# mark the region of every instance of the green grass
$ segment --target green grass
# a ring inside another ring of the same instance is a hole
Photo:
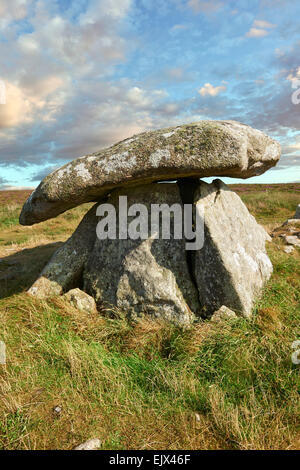
[[[238,192],[243,201],[247,206],[249,210],[256,218],[262,224],[276,223],[280,224],[295,213],[295,209],[299,203],[300,195],[300,189],[299,184],[285,185],[233,185],[232,188]]]
[[[274,266],[274,273],[255,309],[250,320],[240,318],[217,324],[207,321],[201,321],[188,330],[145,319],[132,324],[116,311],[115,318],[104,318],[97,314],[82,314],[60,298],[43,301],[29,297],[25,291],[53,251],[46,224],[33,229],[49,243],[46,247],[35,246],[26,250],[18,246],[15,253],[6,255],[1,273],[10,272],[12,278],[0,293],[0,339],[5,341],[7,349],[7,365],[0,367],[0,449],[68,449],[90,438],[100,437],[103,449],[285,449],[299,448],[300,426],[299,367],[291,362],[291,343],[300,337],[300,261],[299,252],[287,256],[281,249],[281,242],[276,239],[267,247]],[[276,224],[279,210],[290,217],[295,209],[295,194],[288,195],[281,191],[281,203],[276,196],[262,199],[263,205],[257,203],[259,199],[256,193],[241,195],[257,218]],[[78,211],[75,217],[61,216],[66,232],[72,231],[79,218]],[[28,227],[22,234],[33,238],[37,235]],[[63,408],[58,417],[52,409],[58,404]],[[265,214],[275,205],[277,209],[271,218]],[[32,260],[40,258],[40,264],[35,268]],[[57,241],[59,237],[58,232],[52,238]],[[3,255],[7,248],[2,244]]]
[[[248,207],[251,212],[258,213],[258,218],[261,223],[265,223],[277,221],[279,222],[290,214],[294,213],[298,200],[297,195],[293,193],[285,196],[284,200],[283,200],[279,191],[277,192],[266,192],[262,194],[254,194],[242,196],[242,198]]]
[[[14,204],[15,205],[8,205],[0,207],[0,230],[6,229],[18,224],[19,214],[19,206]]]

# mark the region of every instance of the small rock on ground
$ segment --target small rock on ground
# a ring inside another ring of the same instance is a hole
[[[227,307],[223,305],[218,310],[214,312],[211,318],[212,323],[213,322],[217,322],[228,319],[237,318],[237,315],[232,310]]]
[[[291,219],[287,219],[283,224],[283,226],[288,225],[298,225],[296,226],[300,225],[300,218],[298,219],[295,218]]]
[[[294,247],[290,245],[289,246],[285,246],[283,251],[288,254],[292,254],[290,253],[294,252]]]
[[[296,211],[294,217],[296,219],[300,219],[300,205],[299,203],[296,209]]]
[[[97,309],[95,301],[91,296],[77,288],[71,290],[66,293],[63,297],[70,302],[71,305],[81,311],[87,312],[88,313],[92,313],[96,312]]]
[[[287,244],[292,245],[299,247],[300,247],[300,239],[295,235],[291,235],[289,236],[285,236],[284,238]]]
[[[62,407],[58,405],[53,408],[53,412],[56,416],[60,415],[62,411]]]
[[[0,341],[0,365],[2,365],[6,364],[6,346],[4,342],[2,341]]]
[[[95,438],[96,439],[91,439],[75,447],[73,450],[96,450],[100,448],[101,446],[101,442],[99,439]]]

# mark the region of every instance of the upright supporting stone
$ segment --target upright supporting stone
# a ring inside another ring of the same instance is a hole
[[[96,226],[97,222],[96,215],[96,209],[99,204],[95,204],[84,217],[74,233],[53,255],[49,262],[45,267],[40,276],[27,293],[40,298],[43,298],[56,295],[60,295],[64,292],[74,287],[78,287],[83,270],[84,265],[87,260],[95,242],[96,236]]]
[[[197,314],[200,307],[196,288],[191,279],[186,257],[184,239],[174,239],[173,223],[171,223],[171,239],[164,239],[147,236],[144,240],[136,239],[97,240],[84,271],[84,290],[94,297],[100,306],[115,306],[134,317],[145,314],[182,324],[189,324],[193,318],[193,312]],[[150,231],[151,223],[150,212],[152,204],[176,204],[182,209],[182,204],[177,184],[151,184],[130,189],[125,189],[114,192],[107,202],[113,205],[117,210],[117,234],[119,230],[119,216],[125,215],[119,211],[119,195],[127,196],[128,208],[134,204],[143,204],[148,211],[146,221]],[[129,217],[126,229],[130,228],[133,217]],[[182,224],[182,216],[178,223]]]
[[[195,205],[202,213],[204,209],[205,235],[204,247],[195,254],[194,272],[199,294],[200,302],[209,316],[224,305],[244,316],[250,316],[255,300],[259,295],[264,284],[269,278],[272,272],[272,265],[265,251],[265,242],[269,237],[265,231],[256,221],[236,193],[232,191],[220,180],[215,180],[211,185],[201,181],[195,196]]]

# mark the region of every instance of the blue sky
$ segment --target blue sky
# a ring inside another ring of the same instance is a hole
[[[224,1],[178,0],[0,0],[0,78],[6,87],[6,104],[0,104],[0,187],[35,187],[45,175],[68,161],[107,146],[141,131],[205,119],[235,119],[260,129],[282,142],[282,159],[277,167],[247,182],[300,182],[300,2],[281,0]],[[292,102],[293,92],[297,102]],[[227,179],[231,183],[239,180]]]

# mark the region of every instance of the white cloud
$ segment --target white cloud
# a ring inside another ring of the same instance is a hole
[[[300,79],[300,67],[298,67],[295,71],[291,73],[287,76],[287,80],[291,82],[293,86],[294,82],[296,84],[296,86]]]
[[[19,112],[21,106],[14,112],[12,117],[6,115],[1,119],[7,127],[3,129],[6,133],[2,141],[2,163],[21,164],[25,161],[32,163],[43,161],[49,166],[98,150],[146,129],[167,126],[178,114],[178,106],[168,100],[167,92],[160,89],[154,90],[132,85],[129,79],[111,82],[105,80],[97,81],[85,80],[79,81],[74,90],[68,83],[66,87],[55,76],[48,79],[39,83],[34,83],[31,90],[28,82],[20,92],[22,101],[27,95],[28,109],[25,115]],[[36,140],[23,139],[23,135],[34,125],[44,121],[37,136],[31,135]],[[31,120],[30,127],[24,117]],[[55,146],[51,146],[54,140]]]
[[[202,96],[216,96],[220,93],[226,90],[226,86],[222,86],[224,85],[214,87],[212,84],[208,83],[206,83],[203,87],[198,90],[199,94]]]
[[[145,91],[138,87],[131,87],[126,94],[126,98],[129,103],[135,105],[139,107],[144,106],[146,106],[150,104],[150,100],[149,96],[146,95]]]
[[[5,83],[6,89],[6,104],[0,105],[0,129],[12,127],[16,126],[23,122],[32,122],[32,105],[26,97],[21,89],[17,86],[11,83]]]
[[[147,91],[139,87],[135,86],[136,87],[132,87],[125,93],[124,98],[126,102],[138,108],[150,108],[156,101],[162,98],[166,97],[166,92],[163,90],[157,90]]]
[[[276,25],[266,21],[262,20],[255,20],[253,24],[254,27],[263,28],[267,28],[267,29],[276,27]]]
[[[293,142],[283,146],[283,153],[288,154],[292,154],[299,151],[300,149],[300,137],[299,139]]]
[[[0,26],[5,27],[13,21],[16,21],[24,19],[27,16],[28,8],[32,2],[32,0],[1,0],[0,7]]]
[[[275,28],[276,26],[277,25],[271,23],[264,20],[255,20],[252,26],[248,32],[246,33],[246,37],[263,37],[269,34],[269,29]]]
[[[32,82],[20,84],[5,82],[6,94],[6,104],[0,106],[0,129],[13,128],[31,123],[36,119],[47,121],[51,119],[64,103],[63,95],[59,92],[60,88],[66,85],[60,76],[51,76],[36,79]],[[5,134],[2,133],[0,137],[5,138]],[[7,137],[12,138],[9,134]]]
[[[97,75],[98,81],[104,73],[109,74],[114,63],[122,61],[124,57],[125,41],[119,34],[119,23],[130,8],[131,0],[90,0],[84,13],[80,14],[77,24],[66,15],[61,16],[54,2],[23,0],[0,0],[0,26],[6,26],[12,21],[22,20],[27,14],[31,6],[29,22],[33,31],[20,34],[13,28],[6,31],[10,41],[0,42],[0,57],[10,57],[10,67],[1,67],[1,78],[7,85],[7,104],[0,107],[0,118],[1,138],[11,140],[12,136],[10,129],[14,128],[14,134],[17,138],[18,128],[36,121],[51,121],[62,109],[67,100],[75,99],[78,83],[86,78],[93,80]],[[148,100],[136,91],[129,93],[129,99],[138,101],[140,105],[149,105]],[[3,129],[8,129],[6,136]],[[83,97],[78,96],[78,101]]]
[[[253,28],[251,28],[246,34],[247,37],[263,37],[269,34],[269,32],[263,29]]]
[[[10,66],[6,68],[4,59],[0,77],[8,84],[8,103],[0,108],[1,165],[18,165],[42,163],[48,167],[59,165],[63,162],[110,145],[131,135],[147,129],[167,126],[179,117],[180,107],[169,99],[167,93],[161,89],[153,89],[150,84],[146,87],[129,79],[115,79],[111,81],[115,64],[124,61],[130,41],[121,33],[124,17],[129,11],[132,0],[90,0],[86,4],[86,10],[74,19],[71,14],[62,14],[56,3],[41,0],[32,3],[29,17],[30,33],[11,28],[8,41],[0,43],[0,57],[10,57]],[[173,69],[172,74],[179,79],[182,74],[180,70]]]
[[[87,11],[81,15],[80,22],[82,24],[96,24],[100,17],[104,17],[112,19],[113,18],[118,20],[126,15],[131,5],[131,0],[99,0],[91,0],[88,5]]]
[[[39,46],[38,42],[35,40],[33,35],[32,34],[28,34],[26,35],[21,36],[18,38],[18,42],[21,50],[22,50],[25,52],[33,53],[39,50],[40,47]]]
[[[175,101],[163,90],[148,78],[142,83],[143,67],[129,75],[140,77],[136,82],[133,78],[120,78],[120,74],[114,75],[115,64],[121,64],[131,47],[135,47],[140,38],[126,33],[127,23],[125,16],[129,13],[131,2],[127,0],[90,0],[81,3],[87,9],[81,15],[79,6],[74,16],[67,10],[62,13],[58,2],[43,0],[31,2],[27,0],[22,15],[28,14],[26,32],[14,24],[6,28],[7,41],[0,42],[1,78],[8,84],[9,100],[6,106],[0,106],[1,164],[19,167],[22,174],[24,165],[52,167],[59,166],[66,161],[110,145],[120,140],[147,129],[160,128],[206,118],[245,118],[246,122],[261,116],[255,127],[273,126],[276,130],[287,123],[292,126],[299,122],[299,109],[291,105],[289,85],[285,82],[287,92],[281,101],[266,101],[267,111],[261,110],[261,98],[251,109],[251,98],[247,103],[248,114],[237,115],[240,109],[225,92],[227,84],[220,79],[215,82],[218,86],[201,82],[198,98],[180,97]],[[160,83],[176,83],[185,80],[195,80],[195,74],[189,75],[190,62],[184,62],[185,56],[166,63],[165,69],[161,69]],[[191,0],[189,5],[191,12],[209,14],[221,8],[221,2],[210,2]],[[0,8],[6,11],[5,21],[17,21],[17,13],[6,8],[17,4],[17,0],[0,0]],[[251,25],[260,31],[271,30],[271,26],[258,20]],[[296,66],[283,64],[286,69],[284,79],[287,75],[296,76]],[[176,33],[192,25],[177,24],[172,28],[174,40]],[[22,184],[30,184],[30,175]],[[15,185],[15,181],[3,182]],[[182,0],[182,4],[187,5],[187,0]],[[42,178],[42,173],[35,178]],[[130,58],[127,67],[132,63]],[[133,21],[130,15],[128,21]]]

